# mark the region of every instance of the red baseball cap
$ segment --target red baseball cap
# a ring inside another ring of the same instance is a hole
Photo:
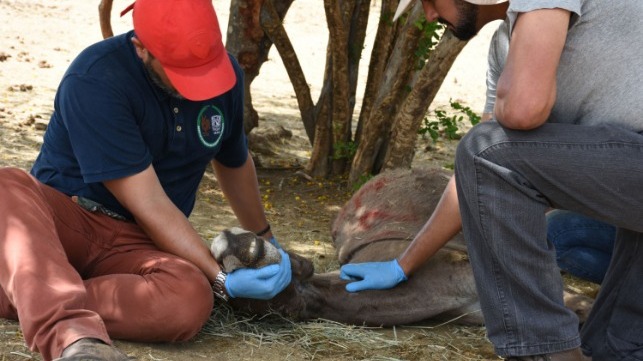
[[[150,53],[159,61],[171,83],[181,95],[190,100],[199,101],[217,96],[231,89],[236,83],[236,76],[227,52],[224,47],[217,17],[211,0],[137,0],[122,12],[121,16],[133,8],[133,23],[136,36]]]

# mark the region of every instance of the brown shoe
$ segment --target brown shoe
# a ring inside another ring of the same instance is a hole
[[[574,349],[565,351],[551,354],[540,355],[530,356],[510,357],[505,360],[520,361],[592,361],[591,357],[586,356],[582,354],[580,348],[576,348]]]
[[[60,358],[54,361],[127,361],[132,360],[128,356],[112,346],[106,344],[99,340],[91,338],[82,338],[65,348]]]

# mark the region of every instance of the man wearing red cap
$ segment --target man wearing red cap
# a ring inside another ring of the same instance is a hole
[[[440,20],[461,39],[471,39],[486,23],[505,18],[506,33],[491,41],[509,37],[509,51],[498,81],[493,120],[476,125],[461,141],[457,149],[455,178],[450,182],[437,209],[405,252],[397,260],[342,266],[341,278],[353,281],[346,286],[349,291],[391,288],[412,276],[413,272],[462,228],[466,238],[488,336],[499,355],[509,360],[581,361],[591,357],[594,361],[643,360],[643,247],[643,194],[640,190],[643,178],[643,106],[641,85],[643,81],[643,49],[641,45],[643,1],[610,2],[590,0],[421,0],[425,16],[429,21]],[[551,208],[566,209],[618,227],[612,260],[589,318],[579,333],[577,316],[563,305],[562,281],[551,242],[547,240],[546,211]],[[413,0],[402,0],[395,18],[399,17]]]
[[[73,61],[58,87],[53,112],[40,153],[29,175],[18,169],[0,169],[0,288],[0,316],[18,320],[29,347],[40,352],[45,360],[124,360],[128,358],[111,345],[110,337],[145,342],[188,340],[198,332],[210,316],[215,296],[224,301],[229,297],[271,299],[291,282],[290,258],[281,249],[282,263],[258,269],[242,269],[225,274],[187,218],[193,209],[198,185],[208,164],[212,164],[219,183],[241,225],[274,241],[263,210],[254,167],[243,130],[243,74],[235,60],[224,49],[216,15],[210,0],[137,0],[133,7],[134,31],[89,46]]]

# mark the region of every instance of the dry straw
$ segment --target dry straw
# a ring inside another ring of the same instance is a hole
[[[435,325],[388,328],[353,326],[326,320],[318,320],[303,322],[294,322],[274,313],[264,316],[249,316],[236,313],[228,306],[217,306],[202,332],[205,335],[238,340],[256,348],[268,345],[293,349],[305,356],[305,360],[330,359],[387,361],[408,360],[473,360],[498,359],[492,356],[480,356],[481,343],[486,344],[483,328],[477,327],[466,327],[453,325],[448,322]]]

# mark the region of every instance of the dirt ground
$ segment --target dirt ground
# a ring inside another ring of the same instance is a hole
[[[482,360],[497,359],[481,328],[432,323],[389,329],[372,329],[344,326],[324,321],[293,324],[273,316],[259,320],[231,314],[227,308],[220,308],[214,312],[212,320],[195,340],[182,344],[144,344],[116,341],[118,346],[139,360],[335,360]],[[0,166],[13,166],[28,169],[36,156],[52,110],[55,90],[68,64],[85,46],[100,40],[97,12],[98,1],[0,0]],[[276,154],[255,148],[260,185],[269,219],[280,242],[287,247],[313,259],[319,272],[337,268],[330,236],[330,223],[351,193],[343,179],[309,180],[301,172],[311,150],[303,132],[293,91],[278,55],[274,51],[253,86],[253,99],[262,120],[255,134],[270,132],[283,127],[291,132],[270,144]],[[297,0],[293,5],[285,21],[303,65],[315,99],[322,81],[327,32],[321,0]],[[468,44],[447,78],[434,103],[439,107],[445,107],[451,97],[479,112],[483,107],[486,45],[493,29],[485,28],[479,37]],[[211,173],[207,173],[202,185],[198,203],[191,220],[204,239],[210,240],[219,230],[237,224]],[[18,323],[2,320],[0,324],[0,360],[41,360],[39,354],[30,352],[23,342]],[[441,167],[452,163],[454,142],[434,144],[425,140],[418,145],[416,165]],[[118,18],[118,14],[130,1],[115,1],[113,15],[115,33],[125,32],[131,27],[130,17]],[[230,0],[214,0],[222,28],[226,28]],[[369,59],[369,48],[375,33],[375,20],[369,26],[367,44],[362,59]],[[365,60],[359,87],[363,89],[367,66]],[[379,3],[372,8],[372,17],[378,16]]]

